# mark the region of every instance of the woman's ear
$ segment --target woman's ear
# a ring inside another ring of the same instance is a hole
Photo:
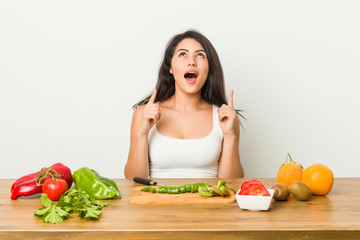
[[[171,75],[172,74],[173,74],[171,67],[169,71]]]

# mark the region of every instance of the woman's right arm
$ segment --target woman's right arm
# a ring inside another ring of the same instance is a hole
[[[147,137],[149,132],[152,127],[161,117],[161,113],[159,107],[159,103],[153,104],[156,96],[156,91],[155,89],[152,95],[147,104],[139,107],[134,111],[133,117],[131,125],[130,145],[128,159],[125,168],[125,178],[132,178],[136,176],[141,177],[148,178],[149,174],[149,157],[148,142]]]

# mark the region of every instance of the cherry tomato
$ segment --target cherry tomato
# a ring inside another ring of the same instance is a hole
[[[63,179],[59,178],[55,178],[55,182],[53,179],[54,178],[48,178],[44,183],[42,187],[42,192],[47,194],[48,198],[53,201],[56,201],[60,199],[61,195],[65,193],[67,191],[68,187],[67,182]]]

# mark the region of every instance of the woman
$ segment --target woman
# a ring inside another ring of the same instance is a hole
[[[219,58],[215,49],[206,37],[196,31],[187,31],[172,38],[168,44],[159,71],[158,80],[155,88],[151,95],[134,105],[135,110],[133,116],[131,127],[131,139],[128,159],[125,169],[125,177],[130,178],[135,176],[147,178],[227,178],[244,177],[244,172],[240,160],[239,148],[240,124],[237,112],[233,107],[233,91],[230,92],[228,102],[226,100],[223,73]]]

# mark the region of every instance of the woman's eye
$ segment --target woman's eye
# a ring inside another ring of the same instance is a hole
[[[186,53],[185,52],[181,52],[179,55],[179,57],[184,56],[186,56]]]
[[[203,58],[205,58],[205,55],[202,53],[198,53],[197,56]]]

